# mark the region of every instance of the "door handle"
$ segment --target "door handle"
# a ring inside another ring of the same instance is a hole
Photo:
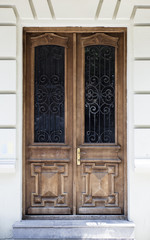
[[[77,148],[77,165],[79,166],[81,162],[80,161],[80,148]]]

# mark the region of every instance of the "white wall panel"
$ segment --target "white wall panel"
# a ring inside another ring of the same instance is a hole
[[[16,124],[16,95],[14,94],[1,94],[0,97],[0,125],[3,126],[15,126]]]
[[[134,132],[134,152],[135,154],[134,153],[135,158],[149,158],[150,160],[150,129],[135,129]]]
[[[93,0],[95,1],[87,0],[81,0],[83,1],[78,0],[74,1],[68,0],[51,0],[56,18],[57,19],[94,19],[96,12],[97,7],[99,2],[99,0]]]
[[[16,89],[16,61],[14,60],[0,60],[0,91],[15,91]]]
[[[16,157],[16,129],[0,129],[0,161],[2,160],[9,159],[7,160],[11,159],[15,159]]]
[[[121,0],[120,2],[120,6],[118,10],[118,13],[116,17],[117,20],[124,19],[125,19],[129,20],[131,16],[133,10],[133,6],[134,6],[133,0]]]
[[[150,126],[150,112],[149,108],[150,102],[150,94],[138,94],[134,95],[134,123],[135,125],[139,125],[143,126],[146,125]]]
[[[47,0],[33,0],[33,2],[36,13],[38,19],[52,19],[52,18],[48,4]]]
[[[150,58],[150,27],[135,27],[134,30],[134,45],[133,43],[134,49],[134,57],[139,58]]]
[[[16,17],[14,13],[14,10],[11,8],[0,8],[0,23],[4,23],[11,24],[9,23],[13,24],[16,24]]]
[[[144,23],[142,24],[146,23],[150,23],[150,9],[144,9],[146,8],[142,9],[140,9],[140,8],[136,10],[136,13],[134,19],[134,23],[136,24],[141,23],[139,24]]]
[[[150,91],[150,61],[135,61],[134,64],[134,91]]]
[[[134,1],[134,5],[142,6],[146,6],[150,4],[150,1],[148,0],[132,0]]]
[[[117,0],[110,0],[112,1],[108,0],[105,0],[102,5],[102,6],[99,17],[101,19],[112,19],[113,17],[114,11],[116,6]]]
[[[16,27],[14,26],[0,26],[0,57],[16,57]]]
[[[34,18],[32,12],[31,7],[28,0],[15,0],[15,4],[18,12],[19,13],[19,17],[23,20],[25,19],[29,20],[33,20]],[[42,9],[42,6],[41,7]]]

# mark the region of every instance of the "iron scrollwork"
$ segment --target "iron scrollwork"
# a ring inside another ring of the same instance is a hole
[[[39,46],[35,48],[35,82],[34,87],[34,107],[35,105],[34,114],[34,141],[37,142],[62,143],[64,142],[65,135],[64,130],[64,87],[64,47],[53,45],[45,45],[43,46]]]
[[[115,48],[111,46],[98,45],[89,46],[85,47],[85,143],[115,143]]]

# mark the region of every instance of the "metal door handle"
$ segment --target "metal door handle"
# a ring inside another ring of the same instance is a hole
[[[80,163],[80,148],[77,148],[77,164],[79,167]]]

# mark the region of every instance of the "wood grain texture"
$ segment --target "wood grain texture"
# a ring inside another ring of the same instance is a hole
[[[69,133],[72,132],[72,82],[70,81],[72,74],[72,52],[72,35],[64,34],[54,34],[50,33],[38,34],[32,34],[25,34],[25,60],[24,67],[25,65],[24,74],[24,146],[24,156],[25,160],[24,171],[25,169],[24,178],[24,204],[25,208],[24,213],[27,214],[72,214],[72,134]],[[65,47],[65,99],[65,143],[41,143],[43,142],[35,143],[34,140],[34,107],[35,103],[34,96],[34,75],[35,61],[34,63],[35,47],[42,45],[56,45]]]
[[[85,37],[82,37],[82,43],[85,48],[85,46],[96,45],[107,45],[117,47],[118,39],[119,38],[112,37],[106,34],[102,33],[96,33],[89,36]]]
[[[23,148],[24,161],[23,166],[23,216],[43,214],[41,215],[57,215],[70,214],[79,215],[108,215],[108,219],[117,216],[119,218],[127,215],[127,177],[126,140],[126,28],[87,28],[77,27],[73,28],[69,27],[63,28],[39,28],[24,28],[24,118],[23,123],[24,127]],[[84,144],[84,97],[85,93],[84,84],[84,47],[93,44],[115,46],[115,73],[116,77],[115,90],[116,94],[115,99],[115,144]],[[54,44],[65,47],[65,144],[40,143],[34,143],[34,47],[42,44],[47,45]],[[81,166],[76,166],[76,148],[80,146],[81,154]]]
[[[124,34],[119,33],[95,34],[79,33],[77,36],[77,84],[78,88],[77,95],[77,110],[80,116],[77,120],[77,146],[80,146],[81,154],[81,165],[77,167],[77,214],[124,214],[126,211],[126,187],[125,189],[126,173],[125,169],[126,161],[126,115],[125,111],[126,105],[125,103],[126,99],[125,76],[124,74],[125,70],[125,61],[124,56],[126,55],[125,48],[126,43],[124,40]],[[84,46],[92,45],[96,44],[101,45],[107,45],[114,46],[116,50],[115,53],[116,58],[115,63],[115,90],[116,94],[115,101],[115,140],[115,144],[88,144],[84,143],[84,121],[85,123],[84,114],[85,85],[84,72]],[[111,169],[116,169],[110,174]],[[109,168],[106,170],[107,166],[111,166]]]

